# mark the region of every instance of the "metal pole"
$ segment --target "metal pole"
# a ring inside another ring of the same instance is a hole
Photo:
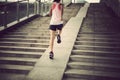
[[[27,2],[27,17],[29,17],[29,0]]]
[[[45,1],[45,15],[47,11],[47,3]]]
[[[5,6],[4,9],[4,27],[7,28],[7,6]],[[7,0],[6,1],[7,3]]]
[[[19,0],[18,0],[17,5],[17,20],[19,23],[19,17],[20,19],[19,15],[20,17],[19,12]]]
[[[7,6],[5,6],[4,9],[4,28],[7,28]]]
[[[39,15],[41,12],[41,0],[39,0],[39,5],[38,3],[39,7],[38,5],[39,9],[38,7],[39,11]]]
[[[35,0],[34,5],[34,14],[37,14],[37,2]]]

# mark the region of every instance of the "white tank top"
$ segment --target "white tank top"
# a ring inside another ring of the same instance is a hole
[[[60,9],[60,3],[58,3],[54,2],[53,5],[55,6],[52,6],[52,15],[50,23],[50,25],[56,25],[63,24],[63,21],[61,21],[62,11],[61,10],[63,9]]]

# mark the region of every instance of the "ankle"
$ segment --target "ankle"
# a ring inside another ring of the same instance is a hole
[[[49,51],[52,52],[53,54],[53,51]]]
[[[54,58],[54,54],[53,51],[50,51],[49,56],[50,59],[53,59]]]
[[[60,36],[60,34],[57,35]]]

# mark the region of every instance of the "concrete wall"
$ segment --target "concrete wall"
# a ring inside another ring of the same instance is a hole
[[[65,6],[66,6],[71,3],[72,3],[72,0],[63,0],[63,2]],[[62,0],[61,0],[61,1],[62,1]]]
[[[84,0],[72,0],[72,3],[84,3],[86,1]]]
[[[91,3],[99,3],[101,1],[99,0],[85,0],[86,2]]]
[[[102,0],[100,1],[106,3],[106,5],[112,9],[116,14],[117,15],[120,17],[120,0]]]

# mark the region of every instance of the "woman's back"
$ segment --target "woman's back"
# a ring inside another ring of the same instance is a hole
[[[52,5],[52,15],[51,19],[50,24],[55,25],[62,24],[64,22],[60,20],[63,20],[61,19],[62,17],[62,8],[60,3],[54,2]]]

